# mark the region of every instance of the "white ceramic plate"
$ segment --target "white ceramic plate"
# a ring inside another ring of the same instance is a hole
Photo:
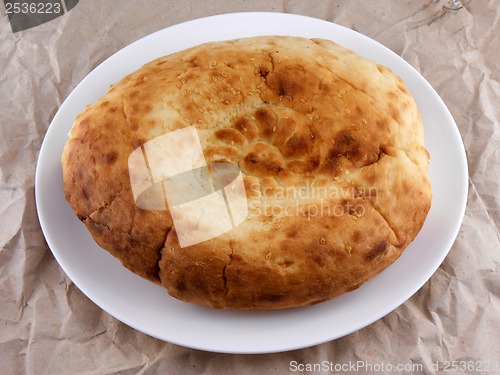
[[[354,31],[325,21],[295,15],[271,13],[237,13],[198,19],[164,29],[137,41],[111,56],[88,75],[67,98],[53,119],[42,146],[36,171],[36,200],[40,222],[48,244],[60,265],[77,286],[96,304],[126,324],[159,339],[185,346],[204,350],[232,353],[263,353],[290,350],[310,346],[341,337],[364,327],[389,313],[413,295],[433,274],[446,256],[456,237],[464,214],[468,184],[465,152],[456,124],[443,102],[426,80],[407,63],[384,46]],[[420,108],[425,128],[425,142],[431,156],[430,174],[433,187],[432,207],[422,231],[397,262],[357,290],[330,301],[310,307],[273,311],[218,311],[178,301],[168,295],[165,290],[132,274],[104,250],[100,249],[64,199],[60,159],[68,133],[76,116],[85,106],[104,94],[111,84],[155,58],[208,41],[224,40],[255,35],[287,35],[330,39],[365,56],[391,68],[404,80]]]

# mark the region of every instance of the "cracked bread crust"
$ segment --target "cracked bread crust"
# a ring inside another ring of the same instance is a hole
[[[171,295],[184,301],[220,308],[242,309],[304,306],[327,300],[355,289],[394,262],[419,232],[430,208],[431,188],[427,171],[429,156],[423,144],[423,127],[417,107],[401,79],[389,70],[327,40],[269,36],[205,44],[152,61],[111,87],[107,94],[85,109],[76,119],[62,157],[65,195],[72,208],[100,246],[107,250],[133,272],[165,287]],[[169,211],[150,211],[137,208],[132,195],[127,160],[132,151],[153,138],[192,125],[196,126],[207,163],[226,162],[238,165],[242,172],[248,201],[249,215],[244,222],[225,234],[199,244],[181,248]]]

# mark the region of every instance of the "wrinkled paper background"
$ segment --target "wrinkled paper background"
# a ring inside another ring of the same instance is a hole
[[[398,1],[300,1],[296,0],[220,1],[82,1],[67,14],[40,26],[13,34],[4,7],[0,5],[0,213],[0,374],[238,374],[291,373],[290,361],[304,364],[325,361],[342,364],[359,361],[375,364],[423,363],[423,373],[432,373],[438,361],[500,361],[500,247],[499,243],[500,203],[500,0],[465,0],[460,8],[450,0]],[[150,33],[180,22],[205,16],[240,11],[269,11],[302,14],[331,21],[356,30],[384,44],[413,65],[434,87],[448,106],[457,123],[467,151],[470,177],[470,193],[465,218],[457,239],[445,261],[428,282],[404,304],[382,319],[348,336],[314,347],[282,353],[261,355],[228,355],[193,350],[157,340],[122,324],[95,305],[75,286],[58,265],[45,242],[37,218],[34,191],[35,166],[46,130],[64,99],[91,70],[119,49]],[[440,369],[436,373],[459,373]]]

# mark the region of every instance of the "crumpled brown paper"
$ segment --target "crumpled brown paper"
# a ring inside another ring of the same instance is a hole
[[[495,360],[500,374],[500,246],[499,242],[500,204],[500,68],[500,7],[498,1],[475,0],[457,1],[432,0],[405,2],[394,0],[378,2],[356,1],[196,1],[158,1],[143,2],[121,1],[82,1],[70,12],[45,24],[13,34],[4,8],[0,5],[0,88],[2,108],[0,112],[0,372],[7,374],[192,374],[283,374],[316,369],[318,373],[372,373],[461,373],[458,366],[469,365],[468,370],[494,369]],[[34,195],[35,165],[44,135],[56,111],[75,86],[97,65],[119,49],[152,32],[183,21],[210,15],[240,11],[275,11],[307,15],[342,24],[377,40],[400,55],[422,73],[442,97],[456,120],[467,150],[470,179],[469,201],[462,228],[447,258],[430,280],[412,297],[395,311],[364,329],[334,341],[306,349],[268,355],[226,355],[193,350],[157,340],[124,325],[92,303],[65,275],[48,249],[38,223]],[[396,372],[398,363],[407,366]]]

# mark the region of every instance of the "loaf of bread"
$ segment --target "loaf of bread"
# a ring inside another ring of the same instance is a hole
[[[352,291],[393,263],[420,231],[431,205],[431,188],[428,173],[429,154],[424,147],[423,127],[417,106],[403,82],[390,70],[328,40],[275,36],[262,36],[201,45],[154,60],[112,86],[104,96],[89,106],[76,118],[62,156],[65,198],[97,242],[136,274],[165,287],[171,296],[187,302],[232,309],[273,309],[315,304]]]

